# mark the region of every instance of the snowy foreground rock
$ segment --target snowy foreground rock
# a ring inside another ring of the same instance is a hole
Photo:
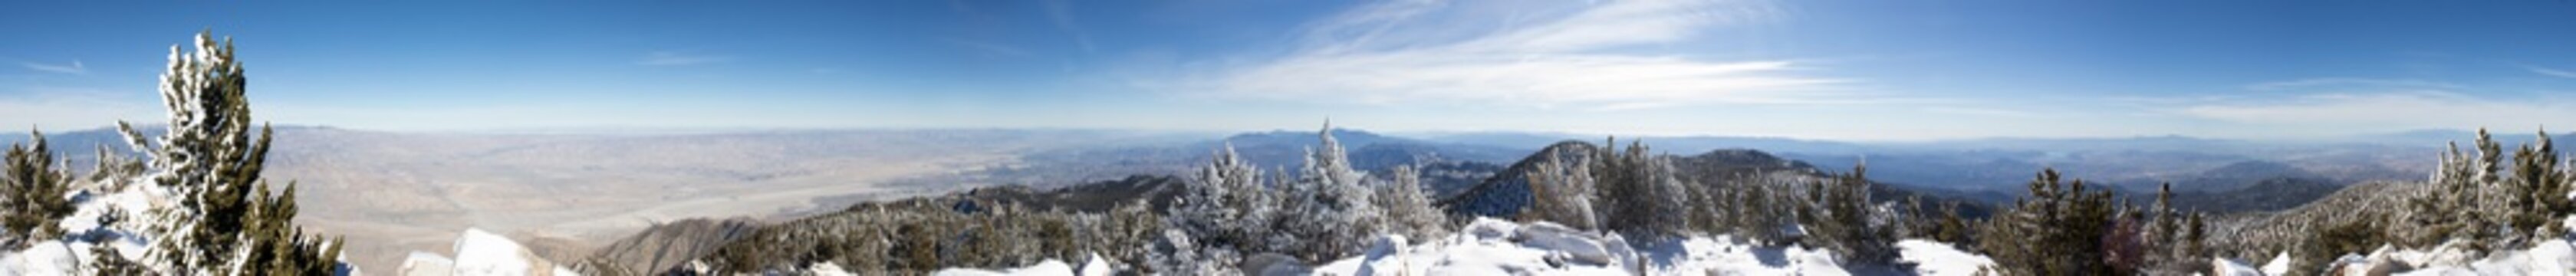
[[[450,275],[550,275],[555,276],[580,275],[574,271],[541,258],[517,243],[503,236],[478,229],[469,228],[460,235],[454,247],[457,257],[452,259],[432,253],[413,252],[403,265],[401,272],[407,276]]]

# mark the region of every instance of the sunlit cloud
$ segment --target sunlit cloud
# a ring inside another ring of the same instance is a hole
[[[701,55],[671,51],[659,51],[650,53],[635,63],[639,65],[662,66],[670,66],[693,65],[716,63],[731,61],[730,57],[706,55]]]
[[[2526,69],[2534,73],[2550,76],[2566,78],[2576,78],[2576,71],[2571,71],[2535,66],[2525,66]]]
[[[1854,94],[1834,88],[1856,80],[1821,76],[1820,68],[1806,61],[1783,59],[1719,60],[1653,49],[1662,44],[1686,42],[1710,28],[1775,20],[1780,13],[1766,3],[1743,1],[1610,1],[1559,8],[1552,12],[1520,12],[1551,8],[1501,9],[1477,5],[1565,5],[1561,2],[1431,1],[1395,1],[1364,6],[1306,25],[1300,45],[1284,56],[1224,68],[1213,74],[1192,76],[1180,89],[1224,96],[1388,104],[1424,102],[1463,102],[1547,108],[1636,109],[1706,104],[1803,104],[1845,102]],[[1489,14],[1496,10],[1515,10],[1509,15]]]
[[[30,62],[22,62],[21,65],[26,68],[33,70],[58,73],[71,74],[87,74],[88,70],[81,61],[75,60],[67,64],[49,64]]]

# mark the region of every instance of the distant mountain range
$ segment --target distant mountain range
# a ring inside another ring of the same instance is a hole
[[[2474,132],[2444,131],[2420,131],[2384,136],[2365,136],[2342,140],[2298,141],[2257,141],[2168,136],[2117,138],[1996,138],[1916,142],[1842,142],[1783,138],[1704,136],[1666,137],[1620,137],[1644,141],[1660,153],[1684,154],[1726,149],[1757,149],[1825,168],[1847,168],[1867,162],[1875,179],[1884,182],[1962,190],[1998,190],[2013,193],[2038,170],[2051,167],[2068,175],[2131,190],[2150,189],[2161,183],[2173,182],[2179,190],[2211,191],[2232,189],[2273,177],[2315,178],[2338,184],[2380,180],[2415,180],[2431,168],[2443,140],[2429,140],[2440,136],[2453,140],[2474,139]],[[1558,133],[1509,132],[1420,134],[1427,141],[1506,147],[1532,150],[1563,140],[1598,141],[1607,138]],[[2530,140],[2527,135],[2497,134],[2497,140],[2511,146]],[[2264,170],[2225,167],[2256,164],[2274,166]],[[2267,172],[2282,173],[2278,175],[2246,175]]]

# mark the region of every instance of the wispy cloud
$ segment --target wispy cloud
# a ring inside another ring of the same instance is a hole
[[[2576,78],[2576,71],[2569,71],[2537,66],[2525,66],[2526,69],[2534,73],[2550,76],[2566,78]]]
[[[644,57],[635,63],[639,65],[662,66],[671,66],[694,65],[726,62],[731,60],[731,57],[708,55],[703,55],[672,51],[656,51],[648,54]]]
[[[2247,85],[2243,88],[2250,90],[2263,91],[2298,90],[2341,89],[2461,89],[2466,87],[2455,83],[2410,79],[2393,79],[2338,77],[2324,77],[2259,83]]]
[[[1027,50],[1016,47],[986,42],[957,39],[945,39],[946,42],[963,47],[985,53],[999,56],[1020,57],[1026,57],[1033,56],[1033,53]]]
[[[1072,9],[1070,0],[1046,0],[1041,2],[1050,21],[1058,30],[1064,32],[1072,38],[1080,48],[1086,52],[1096,51],[1096,47],[1091,39],[1076,22]]]
[[[1744,104],[1827,103],[1851,99],[1833,88],[1854,80],[1815,76],[1818,68],[1797,60],[1710,60],[1683,54],[1640,51],[1645,46],[1686,41],[1712,27],[1770,20],[1779,13],[1766,3],[1737,1],[1609,1],[1539,13],[1482,14],[1504,9],[1474,5],[1521,4],[1490,1],[1434,1],[1392,1],[1360,7],[1308,25],[1298,48],[1283,57],[1225,68],[1218,73],[1178,83],[1187,90],[1256,98],[1341,100],[1372,103],[1471,101],[1492,104],[1541,107],[1572,106],[1595,109],[1629,109],[1717,103]]]
[[[26,68],[33,70],[58,73],[71,74],[87,74],[88,70],[81,61],[75,60],[69,63],[60,65],[31,62],[22,62],[21,65]]]

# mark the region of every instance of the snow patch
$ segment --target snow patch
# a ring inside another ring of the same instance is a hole
[[[1096,253],[1089,254],[1090,261],[1085,263],[1078,273],[1084,276],[1109,276],[1114,274],[1114,268],[1107,262],[1105,257],[1101,256]]]
[[[2290,268],[2290,264],[2291,260],[2287,252],[2278,253],[2277,255],[2261,267],[2261,272],[2267,275],[2286,275]]]
[[[2264,272],[2253,266],[2233,259],[2226,258],[2214,257],[2211,264],[2214,266],[2215,276],[2264,276]]]
[[[456,255],[453,271],[455,275],[579,275],[566,268],[556,266],[540,258],[508,238],[479,229],[469,228],[462,233],[456,242],[455,249]]]
[[[940,270],[929,274],[935,276],[1074,276],[1073,267],[1059,260],[1047,259],[1037,264],[1025,267],[1001,271],[955,268]]]
[[[1635,247],[1617,235],[1586,233],[1543,222],[1523,224],[1481,217],[1450,237],[1420,244],[1408,244],[1399,235],[1378,238],[1364,255],[1325,263],[1312,272],[1317,275],[1755,275],[1851,275],[1829,251],[1804,249],[1794,246],[1762,246],[1749,242],[1734,242],[1732,236],[1700,237],[1652,242]],[[1993,264],[1987,257],[1963,252],[1937,242],[1912,240],[1899,242],[1904,260],[1924,264],[1916,267],[1916,275],[1970,275],[1979,267]]]
[[[1935,241],[1909,239],[1898,242],[1902,261],[1915,264],[1918,275],[1973,275],[1983,267],[1994,265],[1993,261],[1988,257],[1961,251],[1948,244]]]
[[[70,190],[63,195],[74,207],[74,212],[58,221],[55,226],[64,230],[65,236],[56,240],[39,241],[20,252],[0,252],[0,275],[79,275],[83,264],[93,262],[99,258],[120,258],[130,262],[141,263],[152,239],[143,235],[141,229],[160,223],[146,212],[162,203],[158,196],[166,193],[145,181],[139,181],[112,192],[100,192],[98,182],[77,183],[73,185],[90,188]],[[101,245],[115,248],[119,254],[115,256],[94,256],[91,248]],[[109,181],[138,181],[131,179],[111,179]]]

